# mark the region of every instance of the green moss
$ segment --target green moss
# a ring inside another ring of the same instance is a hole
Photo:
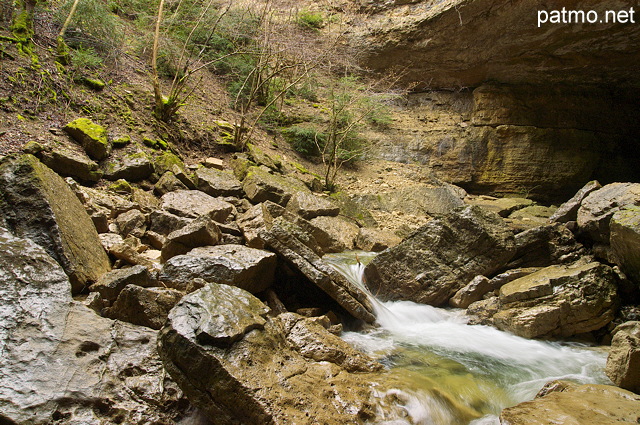
[[[112,144],[114,148],[121,148],[126,146],[131,143],[131,137],[128,135],[116,138],[112,141]]]
[[[44,150],[44,147],[39,143],[35,141],[29,141],[23,146],[22,151],[28,154],[36,155]]]
[[[167,150],[169,146],[167,142],[161,139],[154,139],[156,140],[146,137],[143,138],[143,143],[147,146],[157,150]]]
[[[98,79],[88,78],[84,77],[83,79],[82,77],[82,83],[89,88],[95,91],[102,91],[106,85],[105,84],[102,80]]]
[[[119,179],[111,185],[110,184],[109,189],[117,193],[126,194],[128,194],[132,193],[133,189],[129,182],[123,179]]]
[[[109,155],[111,149],[111,145],[107,137],[107,131],[103,126],[93,123],[89,118],[79,118],[66,125],[63,129],[74,139],[81,144],[90,156],[95,159],[101,160],[105,158]]]
[[[176,155],[170,152],[164,152],[154,157],[154,169],[155,173],[159,176],[163,175],[166,172],[172,170],[174,166],[178,166],[180,169],[185,170],[186,168],[184,162]]]

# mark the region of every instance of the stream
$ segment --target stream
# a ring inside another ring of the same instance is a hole
[[[376,359],[389,369],[391,389],[380,390],[377,394],[381,420],[375,424],[396,425],[499,425],[498,415],[502,409],[534,398],[543,385],[555,379],[564,379],[582,383],[610,383],[604,372],[607,354],[605,349],[577,343],[529,340],[486,326],[466,324],[467,320],[463,310],[437,308],[408,301],[381,302],[371,295],[379,327],[365,332],[344,332],[343,339]],[[369,293],[362,281],[364,266],[376,253],[348,252],[327,255],[322,258],[354,283]]]

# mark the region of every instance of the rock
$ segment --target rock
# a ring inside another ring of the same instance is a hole
[[[148,230],[156,233],[165,236],[185,226],[194,219],[179,216],[163,210],[157,210],[150,213],[148,219],[149,223]]]
[[[104,165],[104,176],[106,179],[114,181],[119,179],[123,179],[130,182],[135,182],[149,178],[153,172],[153,165],[151,159],[143,152],[135,152],[137,153],[127,155],[120,159],[114,159]]]
[[[480,275],[474,278],[465,286],[456,292],[454,296],[449,300],[449,304],[453,307],[460,308],[466,308],[471,304],[482,299],[484,295],[493,290],[493,286],[488,278]]]
[[[522,277],[527,276],[531,274],[540,270],[540,267],[528,267],[524,268],[509,269],[505,272],[495,276],[490,280],[492,290],[498,290],[504,285],[512,281]]]
[[[120,235],[124,238],[130,235],[140,238],[145,234],[146,228],[147,218],[141,211],[134,209],[117,216],[115,222],[118,228]]]
[[[84,152],[76,152],[69,149],[60,148],[49,151],[45,151],[39,156],[42,162],[58,174],[62,176],[76,178],[81,181],[89,183],[94,183],[101,179],[103,174],[98,168],[98,164],[90,159]]]
[[[552,391],[531,401],[521,403],[515,406],[504,409],[500,415],[500,423],[504,425],[535,425],[562,424],[592,424],[611,425],[624,423],[629,424],[637,423],[640,406],[640,396],[613,386],[592,384],[581,385],[564,381],[553,381],[544,387],[555,386],[559,389]]]
[[[111,143],[108,141],[106,128],[94,123],[89,118],[79,118],[64,126],[63,130],[82,146],[90,157],[97,160],[105,159],[111,153]]]
[[[287,204],[287,210],[308,220],[312,219],[319,216],[337,216],[341,208],[329,200],[318,196],[308,192],[297,192]]]
[[[184,297],[170,313],[166,326],[161,330],[159,347],[166,369],[188,395],[216,424],[279,425],[298,423],[348,423],[361,422],[369,412],[367,405],[371,392],[370,385],[376,374],[351,374],[336,364],[324,361],[317,362],[305,357],[289,344],[284,330],[286,325],[281,319],[267,317],[267,306],[245,291],[232,287],[210,283],[202,289]]]
[[[302,182],[294,179],[272,174],[262,168],[253,166],[248,168],[246,176],[243,181],[243,189],[248,199],[255,203],[260,203],[268,200],[281,205],[285,206],[291,197],[298,192],[310,192]]]
[[[203,165],[207,168],[211,168],[219,170],[223,170],[224,168],[224,162],[220,159],[219,158],[207,157],[203,163]]]
[[[610,243],[613,259],[621,268],[626,275],[638,285],[640,282],[640,207],[628,205],[614,213],[610,221]]]
[[[319,216],[310,220],[311,225],[316,229],[313,234],[318,243],[325,253],[340,252],[353,249],[356,238],[359,232],[358,226],[354,223],[340,217]]]
[[[62,269],[41,247],[26,239],[18,239],[3,231],[0,235],[0,297],[2,304],[0,311],[0,384],[2,391],[0,406],[2,421],[14,424],[49,424],[53,422],[63,425],[98,423],[153,423],[176,424],[195,413],[178,386],[166,375],[156,350],[156,332],[149,329],[99,317],[92,310],[72,300],[70,282]]]
[[[568,264],[576,261],[587,254],[585,248],[575,240],[573,233],[567,229],[564,225],[557,223],[536,227],[516,234],[515,238],[516,252],[512,259],[506,267],[510,269],[534,267],[544,267],[556,264]]]
[[[466,310],[466,315],[469,316],[468,325],[482,325],[493,326],[493,316],[499,311],[500,305],[499,300],[497,296],[493,296],[488,298],[471,303]]]
[[[159,276],[160,280],[170,287],[182,290],[195,278],[201,278],[208,282],[216,282],[236,286],[256,294],[266,289],[273,283],[276,264],[276,257],[273,253],[240,245],[219,245],[196,248],[190,251],[185,255],[179,255],[172,258],[165,263]]]
[[[185,170],[185,165],[181,158],[175,154],[171,152],[165,151],[157,154],[154,158],[153,167],[154,165],[154,171],[156,175],[160,176],[169,171],[174,172],[175,166],[182,170]]]
[[[259,236],[260,229],[265,229],[266,227],[263,214],[263,204],[261,203],[252,207],[244,213],[238,218],[237,222],[243,234],[246,245],[253,248],[264,249],[264,242]]]
[[[197,188],[213,197],[223,196],[221,197],[227,196],[242,197],[244,194],[242,183],[231,173],[211,168],[200,168],[196,170]]]
[[[138,208],[134,203],[114,193],[75,185],[72,187],[75,193],[87,210],[98,209],[104,209],[109,212],[108,217],[110,219],[114,218],[120,214]]]
[[[11,232],[17,236],[29,238],[46,249],[49,254],[61,265],[71,280],[74,293],[78,292],[97,280],[103,274],[110,270],[110,264],[92,221],[76,196],[63,179],[30,155],[6,156],[0,163],[0,215],[4,216],[6,224]]]
[[[121,260],[130,265],[141,265],[147,268],[151,272],[157,271],[160,267],[160,265],[143,256],[134,248],[125,242],[111,246],[109,250],[109,254],[120,260]]]
[[[383,366],[354,348],[339,337],[327,332],[325,328],[313,320],[306,319],[293,313],[286,313],[278,317],[285,325],[287,341],[303,356],[317,362],[326,361],[339,365],[349,372],[372,372],[381,370]]]
[[[398,245],[402,240],[400,237],[389,231],[382,229],[363,227],[359,229],[359,230],[355,240],[356,247],[365,251],[375,252],[379,252],[391,247]]]
[[[353,197],[348,196],[342,192],[331,194],[331,200],[339,205],[341,215],[353,221],[361,227],[377,227],[378,223],[377,222],[369,210],[365,207],[363,203],[359,201],[357,196]]]
[[[156,183],[154,187],[154,191],[157,195],[161,196],[165,194],[173,191],[182,190],[188,190],[187,186],[182,183],[171,171],[166,171],[160,178]]]
[[[147,213],[155,210],[159,208],[160,204],[159,200],[155,197],[151,191],[144,190],[137,187],[132,187],[132,189],[130,197],[131,201],[138,205],[143,212]]]
[[[467,282],[477,275],[490,275],[505,266],[515,253],[514,236],[499,216],[476,206],[468,206],[447,216],[432,220],[398,245],[381,253],[366,266],[364,275],[367,285],[371,291],[384,299],[402,299],[434,305],[444,305]]]
[[[162,328],[170,311],[178,302],[184,294],[179,291],[167,288],[147,288],[132,284],[130,284],[123,288],[113,306],[105,309],[104,316],[110,318],[158,330]]]
[[[149,287],[158,285],[151,277],[147,268],[141,265],[113,270],[103,275],[90,289],[93,292],[98,292],[102,299],[106,300],[111,303],[115,301],[120,293],[127,285],[132,284],[142,287]]]
[[[498,198],[487,196],[471,197],[466,202],[471,205],[477,205],[494,212],[503,217],[507,217],[512,213],[523,208],[534,205],[534,201],[530,199],[510,197],[506,198]]]
[[[179,190],[163,195],[161,199],[163,209],[178,216],[188,218],[196,218],[203,215],[208,217],[215,221],[224,223],[233,210],[233,205],[226,202],[210,196],[198,190]]]
[[[635,321],[622,324],[615,329],[606,366],[606,374],[616,385],[624,389],[640,394],[640,322]]]
[[[569,200],[564,203],[553,213],[549,219],[552,222],[567,223],[571,221],[576,221],[579,208],[584,198],[592,192],[601,188],[601,184],[597,180],[592,180],[586,184]]]
[[[515,280],[502,286],[500,290],[500,310],[492,319],[498,328],[526,338],[567,337],[599,329],[611,322],[617,308],[617,277],[612,268],[593,261],[587,264],[567,266],[560,265],[547,267],[529,275]]]
[[[368,208],[372,210],[378,210],[390,212],[395,211],[402,211],[406,214],[437,216],[448,214],[457,208],[465,205],[463,201],[464,195],[456,187],[439,182],[440,185],[436,186],[429,184],[418,184],[406,186],[392,191],[366,195],[354,196],[354,200],[362,203]]]
[[[211,219],[206,216],[201,216],[183,227],[170,233],[167,237],[166,242],[162,249],[161,261],[164,262],[177,255],[185,254],[194,248],[209,245],[215,245],[219,243],[222,238],[222,234],[218,226]]]
[[[526,229],[547,224],[552,214],[556,211],[556,207],[548,207],[537,205],[533,205],[517,210],[510,214],[508,218],[511,224],[515,227],[520,227]]]
[[[112,247],[119,244],[124,243],[124,239],[119,234],[115,233],[103,233],[99,235],[100,241],[106,252],[109,252]]]
[[[581,231],[585,233],[594,241],[608,243],[610,235],[609,223],[613,215],[624,206],[640,204],[640,183],[612,183],[592,192],[583,200],[578,212],[577,222]]]
[[[285,222],[275,220],[270,229],[261,231],[260,236],[266,245],[286,261],[289,266],[303,275],[310,281],[326,293],[354,317],[370,323],[375,320],[372,306],[367,296],[363,291],[356,287],[322,260],[317,254],[302,241],[296,238],[295,233],[291,232]]]
[[[174,164],[171,169],[176,178],[182,183],[190,190],[196,190],[197,188],[194,182],[194,176],[188,172],[184,165]]]

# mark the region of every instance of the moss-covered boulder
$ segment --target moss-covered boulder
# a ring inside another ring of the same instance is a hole
[[[154,170],[153,164],[150,157],[146,153],[139,151],[131,154],[126,155],[122,158],[117,160],[115,159],[111,160],[105,165],[104,174],[105,178],[113,181],[121,179],[134,182],[146,179],[150,177]]]
[[[101,160],[109,156],[112,147],[108,139],[106,130],[103,126],[93,123],[89,118],[79,118],[66,125],[63,129],[70,136],[82,146],[90,157],[97,160]]]
[[[78,292],[110,270],[110,262],[102,246],[92,221],[77,197],[63,179],[33,156],[27,154],[5,157],[0,163],[0,216],[4,217],[8,229],[17,236],[30,239],[43,247],[63,268],[69,277],[74,292]]]

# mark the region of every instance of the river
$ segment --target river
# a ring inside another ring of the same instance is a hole
[[[381,390],[377,395],[380,406],[389,407],[378,412],[384,418],[375,423],[381,425],[499,425],[498,415],[502,409],[533,398],[545,383],[557,379],[566,379],[581,383],[610,383],[604,372],[607,353],[604,349],[576,343],[529,340],[487,326],[469,325],[463,310],[437,308],[408,301],[382,302],[372,297],[379,327],[365,332],[344,332],[343,339],[380,361],[390,370],[392,389]],[[355,252],[325,255],[324,259],[354,283],[366,290],[362,281],[363,266],[376,254],[359,252],[357,262]]]

